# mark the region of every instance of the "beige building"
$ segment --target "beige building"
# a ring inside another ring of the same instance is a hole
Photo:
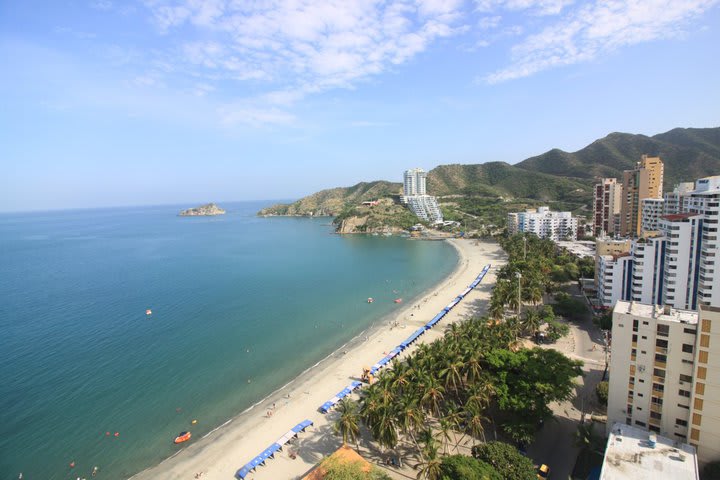
[[[612,178],[603,178],[600,183],[595,185],[594,189],[593,208],[593,235],[598,236],[614,236],[616,232],[615,229],[615,216],[620,215],[620,210],[622,198],[622,185],[618,183],[616,179]]]
[[[697,449],[699,464],[720,459],[720,307],[701,306],[699,312],[618,300],[613,311],[612,348],[610,371],[608,410],[608,428],[616,422],[650,430],[680,442],[686,442]]]
[[[691,400],[689,442],[697,448],[699,460],[701,464],[720,459],[720,308],[701,305],[699,311],[699,330],[695,345],[696,357],[694,376],[695,381]]]
[[[620,235],[638,237],[641,232],[642,211],[641,206],[641,200],[648,198],[662,198],[662,190],[664,170],[664,166],[660,157],[650,157],[644,154],[635,169],[623,171],[623,188],[620,218]]]

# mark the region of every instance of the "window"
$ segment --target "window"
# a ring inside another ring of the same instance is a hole
[[[693,345],[689,344],[683,344],[682,349],[683,352],[688,353],[693,353]]]
[[[657,325],[657,335],[667,337],[669,334],[669,326],[667,325]]]
[[[656,346],[662,348],[667,348],[668,346],[668,340],[661,339],[657,339],[656,342]]]
[[[711,328],[711,324],[710,320],[704,319],[702,321],[701,331],[704,333],[710,333]]]
[[[652,391],[663,392],[664,392],[664,385],[657,383],[653,383],[652,389],[654,390]]]
[[[696,394],[700,395],[704,395],[705,391],[704,393],[705,384],[703,383],[698,382],[696,385],[695,390],[696,390]]]
[[[633,332],[637,332],[638,330],[639,321],[637,320],[633,320]]]
[[[655,360],[656,362],[665,363],[667,362],[667,356],[663,354],[655,354]]]
[[[645,326],[649,325],[649,322],[648,321],[643,321],[643,325],[647,325]]]
[[[648,426],[649,430],[655,432],[660,433],[660,428],[656,426],[652,425]]]
[[[635,343],[637,342],[637,334],[633,334],[632,337],[632,342]]]
[[[641,337],[643,340],[647,340],[647,336],[643,336],[645,335],[641,336]]]
[[[675,433],[674,435],[683,440],[686,440],[687,438],[687,436],[683,434],[681,434]]]
[[[664,379],[665,377],[665,370],[660,369],[658,368],[654,368],[653,373],[653,375]]]
[[[710,336],[705,334],[702,334],[700,338],[700,346],[705,348],[709,348]]]
[[[696,426],[701,426],[702,415],[698,413],[693,413],[692,424]]]
[[[650,417],[655,419],[660,420],[662,416],[660,413],[651,411],[650,416]]]
[[[639,421],[635,421],[635,424],[642,427],[646,427],[646,424],[643,422]]]
[[[689,410],[689,405],[685,405],[678,403],[677,406],[681,408]]]
[[[704,364],[708,363],[708,351],[702,350],[699,352],[698,359],[699,363],[704,363]]]
[[[644,397],[644,394],[640,393],[638,393],[638,397]]]
[[[682,419],[676,418],[675,425],[677,426],[686,427],[688,426],[688,422],[687,421]]]
[[[680,389],[678,393],[679,393],[680,396],[684,396],[685,397],[690,398],[691,394],[691,392],[686,390]]]
[[[697,372],[697,379],[704,380],[706,379],[707,369],[706,367],[698,367]]]
[[[684,328],[684,333],[689,334],[695,334],[696,332],[696,330],[691,328]]]
[[[652,403],[657,405],[662,406],[663,402],[663,399],[655,397],[652,397],[651,400]]]
[[[680,374],[680,381],[683,382],[692,382],[692,376],[683,374]]]
[[[646,354],[647,352],[645,350],[641,350],[641,354]]]
[[[626,410],[628,415],[632,415],[633,406],[632,405],[628,404]]]
[[[699,398],[695,398],[694,403],[694,409],[697,410],[702,410],[703,408],[703,400]]]

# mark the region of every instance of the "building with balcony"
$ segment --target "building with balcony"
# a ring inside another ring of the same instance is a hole
[[[689,193],[695,189],[695,185],[694,182],[681,182],[675,186],[672,192],[665,193],[664,198],[664,215],[684,213],[688,211],[688,205]]]
[[[636,237],[641,234],[642,209],[641,200],[648,198],[662,198],[662,189],[664,174],[664,166],[660,157],[650,157],[644,154],[634,170],[627,170],[623,172],[622,190],[623,188],[620,218],[620,230],[619,234],[623,236]]]
[[[532,233],[541,238],[547,238],[557,242],[561,240],[576,240],[578,224],[577,219],[569,212],[555,212],[550,210],[549,207],[539,207],[537,210],[531,209],[521,212],[509,213],[507,217],[508,232],[511,234],[516,233]]]
[[[617,183],[617,180],[613,178],[603,178],[600,183],[594,186],[593,205],[593,216],[592,227],[594,236],[614,236],[616,232],[615,225],[615,218],[620,214],[620,210],[622,197],[622,184]]]
[[[660,220],[664,214],[664,200],[656,198],[649,198],[641,200],[641,236],[646,237],[660,234],[659,233],[659,226]]]
[[[403,195],[401,199],[416,216],[421,219],[433,223],[439,223],[443,222],[443,217],[438,203],[436,197],[427,194],[426,187],[426,182],[427,174],[421,167],[404,171],[403,184]]]

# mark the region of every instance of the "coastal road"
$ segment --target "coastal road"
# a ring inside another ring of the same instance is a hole
[[[570,323],[570,334],[553,345],[544,345],[543,348],[555,348],[570,357],[584,362],[583,370],[586,376],[578,380],[575,398],[567,402],[555,403],[550,406],[555,415],[554,419],[546,423],[536,436],[535,441],[528,449],[528,454],[536,464],[546,463],[551,469],[550,478],[564,480],[570,478],[579,450],[574,444],[574,435],[583,417],[588,420],[591,413],[599,410],[595,394],[595,387],[601,381],[605,366],[605,356],[602,332],[592,322],[591,312],[587,312],[581,320]],[[579,295],[574,295],[575,298],[584,299]]]

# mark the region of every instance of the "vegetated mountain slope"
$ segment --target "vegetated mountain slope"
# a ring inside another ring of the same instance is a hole
[[[399,195],[403,184],[384,181],[375,181],[373,182],[361,182],[350,187],[340,187],[324,190],[303,198],[291,204],[279,204],[262,210],[257,214],[262,215],[335,215],[339,213],[349,204],[358,204],[364,201]]]
[[[613,133],[576,152],[569,153],[558,149],[551,150],[541,155],[529,158],[514,166],[529,171],[587,179],[602,177],[612,177],[621,178],[623,170],[632,169],[644,154],[661,157],[665,165],[665,190],[682,181],[692,181],[701,177],[720,174],[720,128],[678,128],[652,137],[623,133]]]
[[[450,195],[500,196],[518,198],[529,198],[546,201],[551,200],[580,201],[587,199],[591,192],[590,181],[561,177],[543,173],[532,172],[501,162],[490,162],[485,164],[463,165],[440,165],[428,173],[427,188],[429,194],[441,196]]]

